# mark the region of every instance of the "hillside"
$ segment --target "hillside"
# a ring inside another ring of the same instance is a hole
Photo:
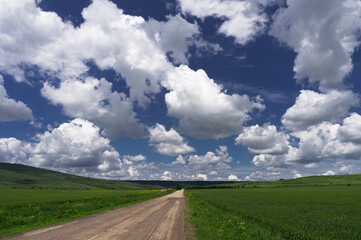
[[[23,189],[94,189],[106,189],[123,190],[159,189],[162,187],[152,185],[132,183],[128,182],[108,180],[90,178],[77,176],[33,167],[18,164],[0,163],[0,189],[10,189],[14,188]]]
[[[259,187],[280,187],[303,186],[316,186],[339,185],[361,185],[361,174],[354,174],[352,175],[344,175],[322,176],[313,176],[291,179],[282,179],[275,181],[250,182],[246,182],[245,184],[253,186],[255,185]],[[237,184],[240,185],[240,183]]]
[[[215,188],[252,188],[257,187],[261,188],[274,187],[291,187],[314,186],[361,186],[361,174],[354,174],[352,175],[344,175],[322,176],[311,176],[299,178],[291,179],[283,179],[272,181],[257,181],[241,182],[229,184],[230,183],[205,186],[191,186],[187,188],[197,189],[208,188],[210,189]]]

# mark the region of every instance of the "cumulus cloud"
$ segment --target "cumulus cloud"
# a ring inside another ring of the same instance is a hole
[[[180,155],[176,158],[177,159],[170,164],[174,165],[185,166],[186,164],[186,159],[181,155]]]
[[[25,76],[21,65],[22,63],[41,66],[43,68],[55,71],[62,68],[61,66],[62,62],[57,63],[52,60],[52,56],[46,57],[53,54],[45,48],[63,36],[63,32],[70,28],[70,24],[63,23],[61,19],[55,13],[42,11],[40,8],[36,7],[35,1],[31,0],[21,0],[17,1],[5,0],[2,4],[0,11],[0,37],[2,40],[0,44],[1,53],[0,56],[0,69],[14,76],[17,81],[25,81]],[[71,67],[81,71],[85,70],[84,64],[75,64]]]
[[[205,172],[209,172],[213,170],[212,168],[221,169],[226,169],[230,168],[228,164],[226,164],[230,162],[234,159],[233,158],[229,156],[226,146],[219,146],[217,150],[216,148],[216,153],[212,152],[208,152],[204,155],[195,155],[197,154],[187,156],[186,160],[187,159],[189,163],[188,166],[192,169]]]
[[[159,82],[167,71],[172,68],[172,64],[168,62],[166,54],[171,53],[171,57],[178,62],[186,62],[189,42],[197,39],[192,35],[199,35],[198,26],[182,19],[180,15],[171,16],[164,22],[158,22],[153,19],[147,21],[141,17],[124,14],[123,10],[117,8],[116,4],[107,0],[94,0],[87,8],[83,9],[82,14],[85,22],[75,29],[70,23],[64,23],[56,13],[42,11],[33,0],[20,0],[18,1],[4,1],[0,13],[0,36],[2,40],[0,44],[2,51],[0,58],[0,69],[14,76],[17,81],[25,81],[24,65],[39,66],[41,74],[59,77],[60,79],[65,80],[81,76],[88,71],[87,61],[92,60],[101,69],[113,69],[124,78],[129,88],[131,99],[138,102],[141,106],[145,106],[150,100],[150,95],[160,92]],[[172,34],[176,32],[176,37]]]
[[[189,167],[193,169],[206,171],[210,169],[210,164],[218,163],[220,161],[220,157],[215,154],[216,153],[211,152],[207,152],[205,155],[192,155],[188,157],[189,165]]]
[[[84,80],[71,80],[63,81],[58,88],[47,83],[45,83],[41,91],[42,95],[51,101],[52,104],[57,105],[63,105],[64,113],[70,117],[81,118],[94,122],[104,128],[103,135],[114,138],[121,136],[140,137],[145,136],[144,127],[136,118],[136,114],[133,110],[133,105],[130,99],[126,97],[124,93],[112,92],[112,84],[104,79],[87,78]]]
[[[14,163],[18,162],[22,162],[26,159],[27,155],[28,154],[24,151],[25,145],[23,142],[15,138],[0,138],[0,154],[1,158],[7,162]]]
[[[292,177],[297,178],[301,178],[302,177],[302,173],[301,175],[297,170],[291,170],[291,172],[294,176]]]
[[[188,142],[184,142],[183,136],[182,138],[179,133],[172,128],[168,132],[163,125],[157,123],[154,127],[150,127],[148,130],[150,135],[149,136],[149,140],[150,146],[154,146],[156,151],[161,154],[172,156],[176,156],[182,154],[190,153],[196,150],[192,147],[188,146]]]
[[[274,17],[270,33],[280,41],[285,43],[297,52],[294,66],[295,76],[298,81],[307,79],[310,84],[314,84],[318,83],[322,90],[339,88],[343,86],[343,81],[345,77],[353,68],[351,57],[355,49],[359,44],[359,35],[361,27],[361,2],[356,0],[300,1],[288,0],[285,8],[280,8]]]
[[[360,136],[361,130],[361,117],[359,114],[353,113],[351,115],[343,120],[343,123],[339,130],[339,134],[341,141],[352,142],[357,144],[361,144],[361,134]]]
[[[236,145],[241,144],[249,149],[250,153],[263,154],[269,154],[278,155],[286,153],[288,150],[289,141],[289,136],[281,132],[278,132],[276,126],[272,125],[266,124],[261,127],[258,124],[250,127],[245,127],[243,131],[235,140]]]
[[[144,155],[140,154],[134,156],[130,155],[123,155],[123,161],[138,162],[145,161],[146,159],[146,157]]]
[[[216,150],[217,155],[220,157],[221,161],[229,163],[233,161],[233,158],[229,156],[228,149],[228,147],[226,146],[223,145],[219,146]]]
[[[305,129],[310,126],[316,125],[326,120],[331,120],[338,117],[342,117],[347,115],[349,108],[355,106],[359,105],[359,97],[351,91],[341,91],[333,90],[328,92],[324,94],[315,92],[310,90],[301,90],[300,94],[297,98],[295,104],[287,110],[285,114],[282,117],[282,123],[287,129],[294,130],[300,130]]]
[[[331,170],[328,170],[328,171],[322,174],[322,175],[327,176],[331,175],[335,175],[335,172]]]
[[[305,164],[304,167],[307,168],[317,168],[320,166],[316,163],[307,163],[309,164]]]
[[[261,154],[254,156],[252,162],[255,166],[262,167],[278,167],[285,168],[297,164],[303,164],[305,168],[316,168],[319,166],[319,162],[330,160],[361,160],[361,143],[359,140],[359,136],[361,133],[361,129],[358,124],[361,118],[361,116],[353,112],[349,117],[345,118],[341,124],[325,121],[317,125],[309,127],[304,130],[291,132],[290,135],[296,139],[294,143],[288,145],[288,151],[281,155]]]
[[[170,92],[165,95],[165,99],[168,110],[168,116],[174,117],[179,119],[179,130],[187,135],[198,138],[212,138],[216,139],[225,137],[239,133],[242,129],[242,124],[246,121],[250,119],[250,114],[255,110],[262,110],[266,107],[262,104],[262,100],[258,97],[253,101],[246,95],[237,95],[239,94],[228,95],[222,90],[222,86],[217,84],[211,79],[207,75],[203,70],[194,71],[186,66],[182,65],[168,73],[167,80],[162,82],[162,85],[167,88]]]
[[[33,119],[33,117],[31,109],[24,104],[23,102],[19,101],[17,101],[8,97],[6,90],[4,86],[4,80],[2,75],[0,75],[0,121],[6,121],[25,120],[29,120]]]
[[[191,14],[203,19],[209,16],[224,19],[224,21],[218,29],[219,33],[234,37],[237,43],[244,45],[255,38],[258,35],[263,32],[267,22],[268,22],[268,17],[263,11],[266,6],[274,3],[277,1],[256,1],[250,0],[240,1],[228,0],[230,1],[212,0],[199,0],[195,1],[187,0],[179,0],[183,12]]]
[[[172,180],[172,173],[168,171],[165,171],[162,176],[161,179],[164,180],[168,181]]]
[[[33,166],[51,168],[70,172],[74,171],[78,174],[84,172],[105,172],[113,170],[120,170],[122,166],[118,152],[110,145],[110,141],[100,135],[100,129],[92,123],[82,119],[74,119],[72,122],[61,124],[58,128],[36,135],[34,142],[23,142],[13,138],[4,138],[0,139],[0,154],[6,162],[13,162],[31,165]]]
[[[278,171],[255,171],[257,172],[252,172],[250,175],[245,177],[244,180],[247,181],[262,181],[273,180],[277,180],[281,178],[281,173]]]
[[[290,162],[290,161],[295,160],[292,158],[292,154],[288,154],[291,153],[295,150],[292,147],[288,152],[282,155],[261,154],[254,156],[251,163],[258,167],[263,167],[263,168],[267,167],[271,167],[284,168],[289,166]]]
[[[195,178],[195,180],[200,180],[207,181],[208,179],[207,175],[205,174],[198,173]]]
[[[188,63],[187,55],[188,51],[188,46],[194,44],[196,36],[199,35],[199,29],[197,24],[193,24],[188,22],[184,19],[178,14],[174,16],[167,16],[167,22],[161,22],[151,19],[144,23],[144,28],[150,38],[154,40],[164,52],[169,53],[173,61],[177,64],[181,63],[185,64]]]
[[[228,176],[228,180],[231,181],[238,181],[238,177],[236,175],[232,175],[232,174]]]

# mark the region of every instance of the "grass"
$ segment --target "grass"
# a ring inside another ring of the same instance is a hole
[[[124,206],[144,201],[171,193],[173,191],[145,190],[132,190],[128,191],[110,190],[67,190],[45,189],[41,190],[35,189],[0,189],[0,237],[26,231],[80,217],[107,210],[113,209]]]
[[[261,188],[292,187],[318,186],[361,186],[361,174],[356,174],[352,175],[347,175],[325,176],[314,176],[292,179],[285,179],[287,180],[282,179],[274,181],[259,181],[232,183],[203,186],[190,186],[186,188],[191,189],[212,189],[235,188],[253,188],[257,187]]]
[[[162,187],[157,186],[119,181],[99,179],[89,178],[71,175],[63,173],[42,169],[18,164],[0,163],[0,189],[85,189],[92,190],[101,189],[124,190],[160,189]]]
[[[188,198],[189,218],[195,230],[196,237],[200,239],[327,239],[361,239],[361,186],[357,184],[358,175],[327,177],[333,182],[339,182],[340,184],[330,184],[323,178],[314,177],[299,181],[297,185],[292,187],[287,184],[283,187],[278,186],[282,183],[276,183],[271,187],[272,182],[259,182],[255,188],[250,182],[250,187],[226,189],[188,189],[185,193]],[[348,182],[352,182],[350,187]],[[322,183],[322,186],[317,185]]]

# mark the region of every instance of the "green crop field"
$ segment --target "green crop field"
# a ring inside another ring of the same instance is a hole
[[[25,231],[56,223],[107,210],[148,200],[168,194],[173,191],[147,190],[131,190],[127,191],[115,190],[68,190],[46,189],[41,190],[35,189],[0,189],[0,237]]]
[[[231,189],[189,189],[185,191],[188,198],[188,217],[195,230],[197,238],[202,239],[331,239],[361,239],[361,180],[361,175],[348,175],[350,176],[313,177],[290,180],[284,180],[272,182],[244,183],[233,184]]]

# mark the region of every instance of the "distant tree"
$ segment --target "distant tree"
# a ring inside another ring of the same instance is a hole
[[[182,185],[179,184],[175,186],[176,191],[177,190],[181,190],[182,189]]]

